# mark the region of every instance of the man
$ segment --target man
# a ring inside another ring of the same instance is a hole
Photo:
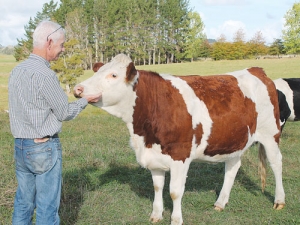
[[[31,224],[34,211],[36,208],[36,225],[52,225],[60,223],[58,212],[60,203],[62,176],[62,155],[60,141],[58,135],[62,127],[62,121],[73,119],[87,106],[88,102],[97,102],[101,98],[101,94],[94,96],[87,96],[71,103],[68,102],[68,98],[60,86],[58,79],[54,71],[50,69],[50,61],[57,60],[60,54],[64,51],[65,31],[59,24],[49,21],[42,21],[36,28],[33,34],[33,50],[28,59],[21,63],[13,69],[10,75],[8,88],[9,90],[9,111],[11,131],[15,139],[15,151],[16,175],[18,183],[14,204],[13,221],[13,225],[23,225]]]

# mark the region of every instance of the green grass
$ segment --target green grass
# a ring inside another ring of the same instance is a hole
[[[129,146],[129,135],[125,124],[119,119],[108,114],[102,110],[89,105],[75,120],[64,122],[63,131],[60,136],[63,147],[63,186],[60,213],[62,225],[116,225],[120,224],[133,225],[150,224],[149,219],[152,208],[153,194],[153,186],[150,172],[137,164],[133,150]],[[300,201],[299,188],[300,184],[299,123],[287,123],[283,133],[280,146],[283,156],[283,179],[286,195],[286,206],[283,210],[277,211],[272,209],[273,204],[275,183],[273,173],[268,166],[267,188],[263,194],[260,188],[260,179],[257,173],[258,169],[258,150],[253,146],[243,157],[242,164],[231,192],[229,203],[222,213],[213,210],[213,205],[223,184],[224,168],[224,163],[217,164],[193,163],[190,168],[182,204],[184,225],[213,224],[237,225],[244,224],[258,225],[263,224],[300,224],[300,216],[299,211]],[[211,74],[234,70],[256,65],[264,68],[271,78],[286,77],[298,77],[297,69],[300,59],[265,60],[227,61],[213,62],[209,61],[179,64],[143,67],[144,69],[181,74],[198,74]],[[11,218],[14,193],[17,185],[14,171],[13,148],[13,139],[10,133],[8,114],[0,111],[0,144],[1,148],[0,155],[0,225],[11,224]],[[169,195],[168,188],[169,174],[167,174],[164,192],[164,220],[157,225],[165,225],[170,224],[170,217],[172,210],[172,202]],[[93,73],[87,70],[85,77],[89,76]],[[8,85],[1,80],[0,85]],[[4,81],[9,77],[6,73]]]

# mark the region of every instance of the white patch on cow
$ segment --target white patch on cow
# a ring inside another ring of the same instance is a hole
[[[128,83],[125,82],[124,83],[128,64],[132,61],[126,56],[122,55],[118,55],[110,62],[101,67],[93,76],[79,84],[85,87],[84,95],[96,94],[102,92],[102,100],[96,103],[92,103],[93,106],[99,107],[111,114],[118,117],[123,119],[125,123],[129,123],[133,121],[132,114],[133,116],[133,106],[135,106],[136,92],[133,91],[133,86],[139,77],[139,73]]]
[[[286,98],[286,100],[291,111],[291,113],[289,117],[286,119],[289,121],[294,121],[295,119],[294,105],[293,98],[293,90],[292,90],[287,82],[281,78],[280,78],[273,81],[275,84],[276,88],[282,92],[285,96]]]
[[[168,74],[160,74],[160,76],[166,80],[169,80],[173,86],[177,89],[182,96],[187,107],[187,110],[192,117],[192,123],[193,129],[197,129],[197,125],[202,124],[203,132],[203,134],[199,148],[203,150],[206,148],[208,138],[211,132],[212,123],[213,123],[211,118],[210,117],[208,110],[204,102],[199,99],[196,95],[193,89],[188,85],[186,81],[181,79],[178,77],[172,76]]]
[[[255,93],[256,89],[257,82],[261,82],[258,78],[254,76],[246,69],[243,70],[226,73],[228,75],[234,76],[238,81],[238,85],[245,96],[249,98],[254,102],[256,102],[256,99],[253,97],[256,97]]]
[[[239,86],[244,95],[249,98],[255,103],[256,109],[258,113],[256,133],[255,132],[256,137],[255,141],[260,141],[264,138],[265,134],[264,130],[272,130],[274,135],[278,134],[278,129],[276,123],[275,117],[263,112],[273,112],[274,108],[273,104],[271,103],[267,88],[263,82],[258,78],[250,73],[246,68],[244,70],[227,73],[229,75],[236,77]]]
[[[170,167],[170,165],[173,161],[171,157],[167,155],[161,153],[161,145],[157,144],[153,144],[151,149],[146,147],[145,148],[145,144],[144,137],[139,135],[133,134],[133,129],[132,124],[127,124],[128,129],[132,132],[130,136],[130,144],[131,146],[135,151],[137,162],[143,167],[152,170],[152,169],[156,169],[158,168],[165,171],[169,171]]]

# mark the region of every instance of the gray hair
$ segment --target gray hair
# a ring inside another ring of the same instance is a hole
[[[57,23],[50,21],[44,20],[38,24],[33,34],[33,47],[43,47],[44,45],[50,38],[55,42],[60,38],[63,36],[65,36],[65,30]]]

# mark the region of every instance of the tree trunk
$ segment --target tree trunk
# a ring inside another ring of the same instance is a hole
[[[161,54],[159,49],[158,54],[158,64],[161,64]]]
[[[148,51],[148,65],[151,65],[151,51]]]
[[[66,92],[68,95],[71,91],[70,90],[70,85],[68,84],[66,84],[65,88],[66,90]]]

